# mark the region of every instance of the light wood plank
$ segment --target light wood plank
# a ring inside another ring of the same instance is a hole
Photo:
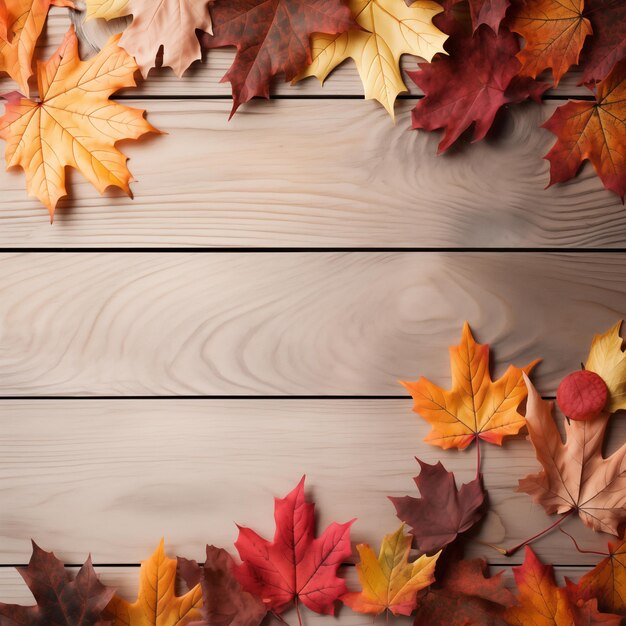
[[[123,146],[135,177],[133,201],[115,190],[103,198],[77,171],[70,174],[72,199],[61,201],[54,226],[50,226],[46,209],[26,195],[22,171],[0,172],[1,215],[0,247],[174,246],[447,247],[581,246],[622,247],[626,244],[626,212],[616,196],[605,190],[590,166],[571,182],[545,190],[549,164],[542,159],[554,138],[539,126],[556,106],[513,108],[504,118],[498,137],[473,145],[465,144],[452,154],[435,157],[439,135],[409,131],[410,101],[402,101],[397,125],[371,103],[358,104],[368,111],[356,115],[354,101],[275,101],[228,120],[228,101],[132,101],[132,105],[148,109],[150,121],[170,134]]]
[[[543,253],[376,253],[76,253],[0,254],[0,395],[322,395],[397,395],[405,393],[396,381],[425,375],[445,386],[449,381],[448,345],[457,343],[464,319],[468,319],[480,340],[495,345],[500,369],[510,362],[521,366],[543,356],[536,378],[541,393],[553,395],[560,379],[584,360],[593,334],[607,329],[626,312],[626,253],[553,254]]]
[[[34,599],[15,570],[0,568],[0,601],[27,605],[33,603]],[[137,593],[137,583],[138,569],[134,568],[108,568],[99,570],[98,574],[104,583],[117,588],[119,594],[131,600],[135,598]],[[337,619],[320,616],[308,611],[303,610],[303,619],[306,626],[323,626],[334,623],[338,626],[372,626],[373,620],[372,616],[358,615],[352,612],[346,607],[338,605]],[[555,571],[557,580],[561,585],[565,576],[576,579],[585,571],[580,568],[564,568],[558,567]],[[353,568],[346,568],[345,575],[351,589],[357,589]],[[410,618],[394,617],[393,624],[399,626],[409,626],[414,622]],[[293,611],[284,614],[289,624],[296,624],[298,619]],[[508,582],[512,584],[512,572],[507,568],[505,575]],[[74,573],[77,568],[68,568]],[[497,567],[493,571],[499,571]]]
[[[56,549],[66,562],[79,564],[90,550],[96,563],[136,563],[151,553],[155,543],[164,534],[173,551],[201,560],[204,543],[231,547],[237,536],[235,522],[252,527],[265,537],[274,536],[273,497],[283,497],[306,472],[308,492],[317,502],[320,528],[356,517],[352,539],[378,546],[383,534],[393,531],[399,523],[386,495],[418,494],[412,478],[417,472],[415,455],[432,464],[440,460],[457,475],[459,484],[475,477],[475,450],[446,452],[422,442],[430,427],[411,411],[411,401],[186,400],[38,400],[0,402],[0,509],[0,563],[27,563],[31,536],[41,545]],[[531,445],[521,436],[512,439],[502,448],[483,445],[485,486],[489,491],[491,513],[468,549],[468,555],[488,557],[491,563],[520,563],[523,553],[508,559],[479,541],[511,547],[554,522],[527,495],[514,492],[518,480],[539,468]],[[554,532],[533,544],[538,554],[550,563],[568,565],[594,564],[596,555],[578,554],[565,534]],[[589,549],[605,550],[609,536],[592,532],[572,517],[562,525]],[[608,446],[611,451],[626,438],[626,421],[615,418]]]

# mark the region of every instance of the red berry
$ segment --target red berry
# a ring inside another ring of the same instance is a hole
[[[560,383],[557,392],[557,403],[562,412],[569,418],[573,420],[588,420],[592,419],[602,412],[607,402],[608,392],[605,382],[598,374],[590,371],[580,370],[567,375]]]

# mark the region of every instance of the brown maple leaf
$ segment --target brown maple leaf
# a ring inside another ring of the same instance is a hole
[[[46,552],[33,542],[33,551],[28,567],[17,567],[18,571],[33,594],[37,605],[30,607],[0,603],[0,625],[5,626],[96,626],[101,624],[102,613],[113,596],[115,590],[102,585],[96,575],[89,557],[72,581],[62,562],[51,552]]]
[[[545,157],[550,163],[550,185],[565,181],[575,176],[585,160],[590,161],[605,187],[618,195],[623,201],[626,190],[626,58],[616,65],[610,74],[594,88],[596,98],[595,102],[573,100],[557,108],[553,115],[542,126],[557,136],[557,141]]]
[[[529,438],[535,449],[537,458],[543,468],[539,473],[530,475],[519,481],[518,491],[531,495],[534,501],[543,506],[547,514],[577,512],[585,525],[597,531],[617,534],[618,525],[626,520],[626,443],[617,451],[607,458],[603,457],[602,450],[609,414],[605,412],[595,419],[587,421],[573,421],[564,424],[566,440],[564,444],[552,415],[554,402],[543,400],[527,377],[525,376],[528,393],[526,416]]]

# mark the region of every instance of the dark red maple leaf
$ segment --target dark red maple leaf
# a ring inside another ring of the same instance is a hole
[[[489,579],[488,575],[488,565],[484,559],[450,563],[443,575],[438,577],[436,586],[431,587],[419,597],[415,622],[416,626],[430,625],[463,626],[470,624],[479,624],[483,626],[505,626],[504,611],[515,603],[515,596],[506,588],[502,571]]]
[[[16,568],[35,597],[36,606],[26,607],[18,605],[0,603],[0,625],[7,626],[95,626],[103,624],[102,613],[114,594],[115,589],[106,587],[100,583],[92,566],[90,556],[72,581],[62,562],[56,558],[54,554],[43,550],[33,542],[33,552],[28,566]]]
[[[346,582],[337,576],[338,567],[352,554],[350,539],[350,527],[355,520],[342,524],[333,523],[318,537],[314,537],[314,504],[304,501],[304,476],[297,487],[283,499],[275,499],[275,513],[276,531],[273,543],[269,542],[250,529],[239,526],[239,536],[235,544],[243,563],[239,570],[238,577],[245,589],[260,597],[269,609],[280,614],[293,602],[302,604],[320,614],[334,614],[336,600],[347,592]]]
[[[499,109],[506,104],[521,102],[529,97],[539,102],[542,93],[550,86],[546,83],[541,83],[529,78],[516,76],[521,66],[515,55],[520,50],[517,38],[502,26],[497,35],[489,28],[482,26],[471,36],[460,33],[450,37],[445,46],[450,56],[436,55],[430,64],[420,64],[420,71],[409,72],[409,76],[425,92],[425,97],[419,101],[413,111],[413,128],[429,130],[444,129],[444,134],[437,153],[442,153],[454,143],[470,126],[474,123],[473,142],[484,138],[491,126]]]
[[[497,33],[502,22],[511,3],[511,0],[468,0],[469,9],[473,30],[477,30],[483,24],[489,27],[496,33]],[[451,15],[454,11],[457,5],[463,2],[463,0],[439,0],[439,2],[444,8],[444,13]],[[409,7],[415,0],[405,0]]]
[[[457,489],[454,474],[447,471],[441,463],[431,465],[416,459],[422,470],[414,479],[421,495],[420,499],[409,496],[389,498],[396,508],[398,518],[409,526],[417,546],[422,553],[433,554],[455,540],[459,534],[465,532],[480,520],[484,514],[485,493],[479,476]]]
[[[203,620],[190,623],[189,626],[258,626],[262,621],[267,613],[267,608],[259,598],[243,590],[235,575],[236,565],[231,556],[223,549],[207,545],[206,550],[206,560],[203,566],[199,566],[198,562],[178,557],[178,568],[180,575],[190,589],[200,584],[202,590],[203,602],[201,609]]]
[[[626,57],[626,2],[622,0],[585,0],[584,16],[590,20],[593,31],[593,36],[587,38],[582,52],[581,63],[583,70],[582,82],[597,82],[606,78],[617,62]]]
[[[310,35],[314,33],[336,34],[357,27],[347,6],[340,0],[230,0],[216,0],[211,9],[214,35],[201,34],[201,45],[206,48],[234,46],[238,49],[234,62],[222,80],[231,82],[234,102],[231,117],[239,106],[255,96],[269,97],[270,78],[284,72],[286,81],[291,81],[311,62]]]

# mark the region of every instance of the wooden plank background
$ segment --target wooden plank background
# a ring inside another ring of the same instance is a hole
[[[475,145],[463,143],[448,156],[435,157],[438,134],[408,132],[411,108],[420,94],[415,89],[399,102],[396,125],[375,102],[360,102],[361,87],[354,66],[343,65],[322,88],[314,79],[292,87],[276,83],[276,101],[247,104],[229,123],[229,86],[218,82],[232,59],[232,50],[215,50],[181,80],[161,69],[137,89],[120,94],[130,105],[147,109],[150,121],[170,134],[123,146],[136,177],[134,201],[112,192],[101,198],[78,174],[71,174],[72,199],[62,202],[52,227],[37,202],[26,197],[20,172],[0,172],[0,601],[29,602],[30,595],[11,566],[28,562],[31,537],[75,566],[91,552],[103,578],[130,598],[136,591],[137,565],[165,534],[169,552],[201,560],[203,543],[231,544],[237,521],[272,535],[272,497],[285,495],[306,472],[309,493],[318,503],[320,525],[357,516],[353,540],[376,544],[397,522],[386,496],[415,493],[416,455],[432,463],[439,459],[463,482],[475,472],[474,452],[442,451],[421,442],[429,427],[415,414],[398,381],[426,375],[446,387],[450,381],[447,346],[458,341],[463,320],[469,320],[479,340],[495,344],[496,370],[542,357],[535,379],[543,395],[553,397],[559,380],[584,359],[591,337],[626,314],[626,213],[622,204],[603,187],[588,166],[574,182],[546,189],[548,165],[542,158],[554,138],[539,126],[565,98],[585,95],[574,74],[549,93],[542,106],[519,106],[503,112],[489,140]],[[517,480],[538,467],[530,446],[520,434],[500,448],[484,446],[484,473],[492,505],[489,517],[473,537],[471,556],[486,555],[496,570],[520,563],[521,555],[506,559],[484,544],[513,545],[551,521],[524,494],[514,493]],[[594,562],[594,556],[575,554],[566,536],[555,532],[534,545],[540,556],[556,564],[558,576],[577,577]],[[70,24],[67,11],[54,8],[38,53],[48,56]],[[589,549],[604,549],[607,539],[569,518],[564,527]],[[84,26],[83,51],[105,40],[103,24]],[[624,439],[626,422],[617,418],[610,433],[608,452]],[[364,626],[372,621],[342,610],[338,625]],[[355,569],[346,563],[345,574],[353,582]],[[308,613],[308,626],[325,623]],[[1,90],[13,88],[9,80],[0,79]]]

